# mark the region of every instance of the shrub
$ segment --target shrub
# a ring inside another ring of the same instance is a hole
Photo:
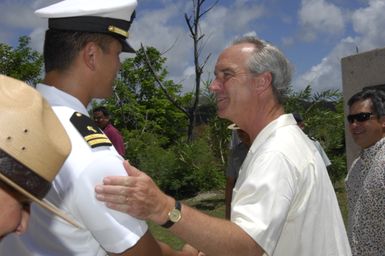
[[[196,195],[199,191],[205,191],[218,188],[224,186],[224,177],[220,162],[216,158],[213,153],[208,142],[205,137],[199,138],[190,143],[186,143],[185,140],[180,141],[168,148],[163,147],[167,144],[167,140],[156,135],[135,130],[136,131],[124,131],[124,135],[126,143],[126,154],[131,163],[152,177],[159,187],[168,194],[180,198],[184,198]]]

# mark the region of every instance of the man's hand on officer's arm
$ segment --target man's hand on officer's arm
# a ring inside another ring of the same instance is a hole
[[[98,185],[95,189],[97,199],[105,202],[108,207],[131,215],[137,218],[145,220],[150,220],[159,225],[166,223],[169,219],[169,212],[175,208],[175,199],[163,193],[149,176],[135,168],[125,161],[124,165],[129,176],[115,176],[105,177],[103,181],[103,185]],[[212,217],[188,206],[183,204],[181,208],[181,219],[169,228],[170,231],[200,251],[204,252],[208,255],[254,255],[262,255],[263,251],[259,245],[245,232],[237,225],[229,221],[223,219]]]

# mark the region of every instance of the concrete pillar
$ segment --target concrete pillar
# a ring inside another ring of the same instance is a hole
[[[347,168],[349,169],[353,161],[359,153],[360,148],[355,144],[348,129],[346,117],[348,114],[347,102],[352,95],[359,91],[364,87],[382,84],[385,84],[385,48],[381,48],[370,51],[357,54],[342,58],[341,63],[342,72],[343,94],[344,101],[345,123],[345,137],[347,161]]]

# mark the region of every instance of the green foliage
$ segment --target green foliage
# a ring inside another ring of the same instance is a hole
[[[212,189],[216,189],[223,186],[223,173],[220,165],[214,155],[205,137],[198,139],[191,143],[185,143],[185,141],[181,141],[168,148],[164,148],[165,141],[161,141],[157,135],[146,133],[140,133],[138,130],[129,132],[127,130],[124,134],[127,144],[129,145],[127,155],[129,161],[144,171],[155,180],[161,189],[171,195],[181,198],[194,195],[200,191],[204,191]]]
[[[143,162],[145,162],[144,156],[150,155],[150,151],[158,152],[161,154],[166,152],[166,149],[164,149],[164,145],[169,142],[165,138],[157,135],[145,132],[138,130],[128,130],[126,129],[122,131],[126,147],[126,157],[133,165],[138,166]],[[154,159],[149,159],[148,163],[148,167],[150,167],[150,163]],[[151,169],[146,166],[146,170]]]
[[[330,178],[334,184],[346,175],[344,120],[343,103],[342,94],[336,90],[329,90],[319,93],[312,94],[310,85],[302,91],[290,93],[285,107],[287,112],[299,112],[303,117],[305,125],[305,132],[311,137],[319,141],[331,161],[332,165],[328,169]]]
[[[229,145],[231,137],[231,131],[227,128],[230,123],[229,121],[220,118],[216,116],[209,121],[209,125],[210,139],[212,146],[213,153],[220,161],[223,166],[224,170],[227,163],[228,149],[229,151]]]
[[[145,59],[144,50],[140,48],[134,58],[128,58],[122,63],[122,67],[116,83],[114,96],[106,101],[107,106],[115,118],[114,124],[120,129],[137,130],[148,133],[156,134],[171,143],[176,141],[186,133],[187,119],[184,113],[171,103],[164,92],[158,86],[148,67],[145,63]],[[147,50],[147,55],[150,59],[154,69],[160,74],[159,78],[162,82],[168,94],[180,105],[186,104],[190,96],[188,95],[180,96],[181,85],[165,80],[168,71],[163,67],[166,60],[155,48],[148,47]]]
[[[202,97],[201,101],[204,105],[200,106],[199,110],[206,113],[207,117],[205,119],[208,125],[209,138],[212,152],[213,151],[214,156],[221,162],[223,170],[226,165],[229,146],[229,142],[231,137],[231,131],[227,127],[231,122],[227,120],[219,118],[216,113],[216,101],[214,95],[209,91],[209,87],[210,81],[206,81],[204,89],[202,92]]]
[[[187,195],[192,195],[200,191],[205,191],[222,187],[224,183],[224,177],[221,164],[216,158],[208,141],[208,136],[203,136],[190,143],[181,142],[174,147],[174,152],[176,152],[178,156],[179,169],[176,177],[184,177],[184,181],[181,185],[179,189],[175,191],[177,194],[182,196]]]
[[[189,177],[178,175],[179,167],[177,156],[173,148],[169,148],[167,149],[163,147],[164,142],[161,141],[160,136],[144,132],[137,130],[128,132],[127,130],[124,134],[125,140],[129,146],[127,153],[127,157],[130,161],[133,164],[153,178],[160,188],[165,191],[178,191],[182,185],[189,181]]]
[[[0,73],[23,81],[31,85],[36,84],[41,78],[41,73],[42,69],[43,61],[42,55],[38,52],[33,50],[28,46],[30,42],[30,38],[25,36],[19,37],[19,44],[14,50],[11,46],[4,44],[0,43]]]

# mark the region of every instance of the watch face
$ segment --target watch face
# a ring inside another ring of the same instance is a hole
[[[169,214],[169,218],[173,223],[174,221],[174,223],[179,221],[181,218],[181,214],[180,210],[174,208]]]

